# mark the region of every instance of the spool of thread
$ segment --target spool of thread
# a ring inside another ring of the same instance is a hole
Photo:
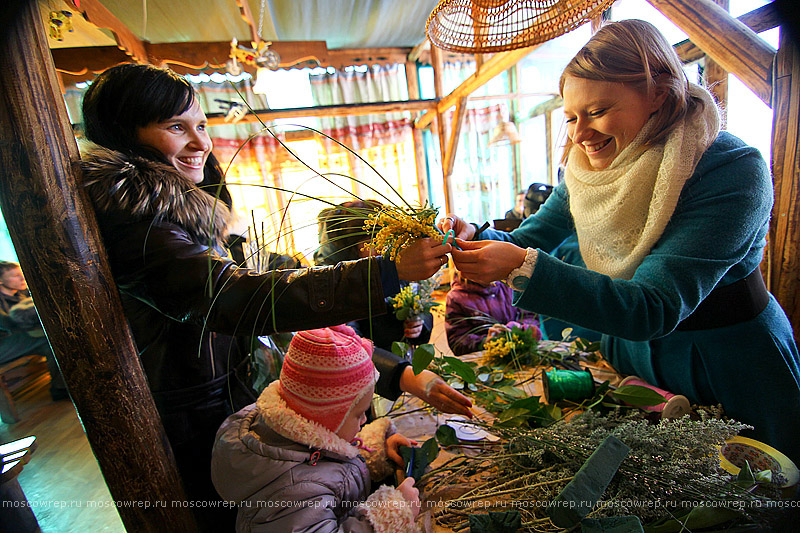
[[[636,385],[648,388],[658,393],[666,398],[667,402],[652,406],[639,406],[642,410],[653,412],[659,412],[662,418],[670,419],[671,418],[678,418],[690,412],[690,403],[686,397],[682,395],[676,395],[665,390],[658,388],[647,383],[637,376],[629,376],[622,381],[619,386],[628,385]]]
[[[594,394],[594,383],[592,375],[590,371],[586,370],[575,371],[571,370],[558,370],[546,371],[542,376],[544,396],[548,404],[561,400],[580,401],[589,398]]]

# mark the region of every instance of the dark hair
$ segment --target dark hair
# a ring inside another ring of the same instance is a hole
[[[0,260],[0,277],[2,277],[6,272],[16,268],[20,268],[20,265],[18,263],[10,261]]]
[[[208,156],[204,169],[204,177],[202,182],[197,187],[225,203],[228,208],[232,208],[232,197],[226,185],[223,170],[218,160],[212,152]]]
[[[187,80],[170,70],[147,65],[127,63],[111,67],[97,76],[85,93],[82,104],[85,137],[93,142],[110,149],[161,160],[159,155],[137,143],[137,129],[181,114],[190,108],[196,98],[194,90]]]
[[[380,202],[373,200],[345,202],[334,207],[324,209],[318,214],[319,235],[320,247],[314,255],[315,263],[319,265],[334,265],[341,261],[359,259],[359,245],[369,240],[369,233],[363,227],[366,220],[370,215],[380,210],[383,206]]]
[[[663,104],[656,113],[654,130],[646,145],[656,144],[667,136],[682,118],[695,112],[704,106],[702,100],[689,95],[689,85],[681,63],[674,49],[655,26],[642,20],[631,19],[607,24],[595,33],[588,42],[573,58],[564,69],[559,82],[559,90],[562,96],[566,76],[593,80],[626,83],[645,93],[658,87],[664,89],[667,94]],[[565,162],[572,143],[568,138],[561,162]]]

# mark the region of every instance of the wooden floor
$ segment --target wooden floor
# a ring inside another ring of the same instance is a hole
[[[13,425],[0,422],[0,444],[32,435],[37,437],[38,445],[29,462],[18,476],[18,480],[37,519],[42,533],[92,533],[96,532],[115,533],[126,531],[114,506],[73,405],[69,400],[53,402],[49,394],[49,378],[15,401],[21,420]]]

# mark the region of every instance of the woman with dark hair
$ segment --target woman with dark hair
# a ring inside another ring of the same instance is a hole
[[[213,502],[218,500],[210,479],[210,457],[215,434],[224,418],[255,399],[247,383],[247,356],[236,349],[235,337],[318,328],[364,317],[384,307],[384,297],[399,290],[399,279],[423,279],[433,274],[443,263],[450,247],[427,239],[416,241],[395,262],[379,257],[322,268],[257,272],[238,267],[226,257],[225,242],[229,212],[226,202],[215,198],[215,186],[221,181],[206,126],[206,119],[190,83],[171,71],[146,65],[122,64],[100,74],[84,95],[83,108],[86,138],[94,143],[83,156],[83,183],[94,205],[112,269],[149,383],[199,526],[212,532],[232,529],[235,512]],[[214,183],[207,191],[199,187],[204,183]]]
[[[566,167],[564,180],[537,212],[510,234],[488,231],[483,234],[489,240],[470,242],[475,227],[454,216],[440,223],[444,229],[454,228],[463,251],[452,252],[457,267],[468,277],[486,283],[504,278],[516,290],[515,305],[600,332],[602,354],[620,373],[637,375],[650,383],[705,405],[721,404],[728,416],[755,427],[750,434],[798,461],[800,457],[800,358],[789,321],[775,298],[767,292],[759,271],[774,197],[769,169],[758,151],[727,132],[720,132],[719,114],[713,98],[704,88],[688,82],[673,48],[652,24],[635,19],[607,24],[594,35],[565,68],[560,80],[568,138],[564,156]],[[585,267],[563,263],[549,252],[575,231]]]

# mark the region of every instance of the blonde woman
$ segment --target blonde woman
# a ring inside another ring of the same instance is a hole
[[[559,82],[567,124],[566,170],[564,179],[540,210],[510,234],[486,231],[479,242],[470,242],[476,228],[451,214],[439,224],[445,229],[454,228],[463,251],[452,251],[457,268],[468,277],[485,283],[505,279],[516,290],[515,305],[603,333],[602,353],[620,373],[637,375],[650,383],[704,404],[722,404],[728,416],[754,426],[750,435],[781,450],[796,462],[800,460],[800,427],[795,420],[800,408],[800,362],[790,323],[776,300],[766,290],[759,271],[774,197],[770,173],[759,152],[727,132],[720,132],[718,109],[707,90],[688,82],[675,51],[653,25],[635,19],[609,24],[596,33],[566,67]],[[566,264],[547,254],[575,230],[586,268]]]

